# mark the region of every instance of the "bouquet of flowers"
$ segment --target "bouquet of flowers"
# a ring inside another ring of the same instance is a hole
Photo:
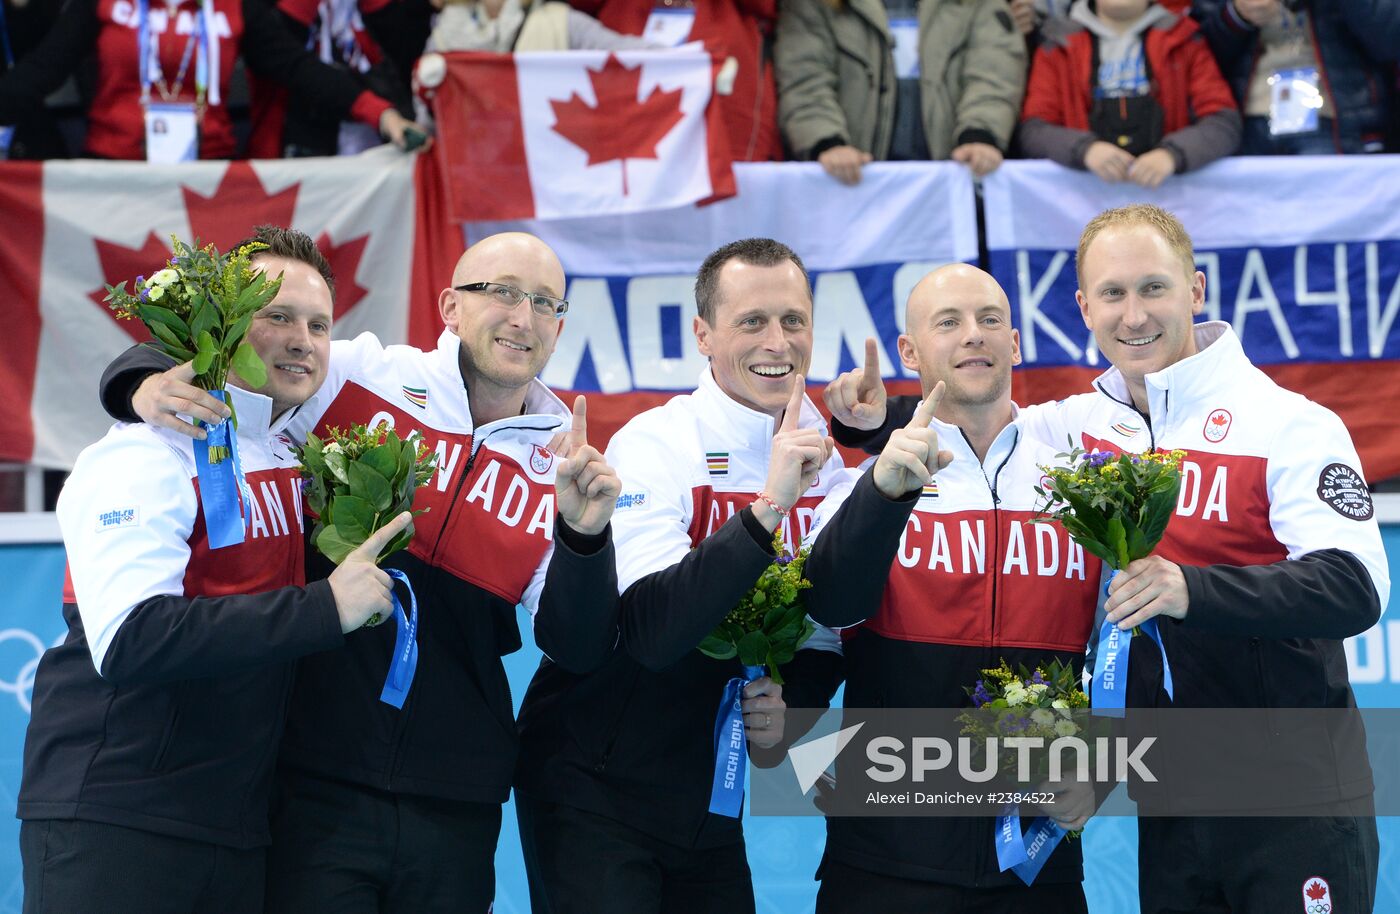
[[[753,587],[699,647],[705,655],[721,660],[737,657],[746,668],[766,666],[774,683],[783,684],[778,665],[792,661],[797,650],[813,633],[816,626],[807,618],[801,591],[812,586],[802,573],[809,550],[803,547],[795,554],[788,550],[779,527],[772,540],[776,559],[761,575]]]
[[[324,440],[312,434],[298,452],[302,465],[307,505],[316,518],[312,534],[313,544],[327,557],[338,565],[375,531],[406,510],[410,510],[417,488],[427,483],[435,471],[436,456],[417,435],[402,441],[394,431],[383,424],[371,429],[355,424],[348,430],[332,427]],[[379,555],[380,560],[407,546],[414,532],[411,524]]]
[[[1119,572],[1131,562],[1149,555],[1160,541],[1176,506],[1181,482],[1180,464],[1186,453],[1180,450],[1118,455],[1106,452],[1087,453],[1077,447],[1056,457],[1067,460],[1070,466],[1041,468],[1047,476],[1034,490],[1044,500],[1034,520],[1046,517],[1059,521],[1076,542]]]
[[[266,245],[252,242],[222,255],[211,245],[191,246],[172,236],[174,254],[163,268],[148,277],[136,276],[131,293],[127,293],[125,280],[116,286],[107,285],[105,301],[118,319],[139,319],[149,330],[158,349],[179,362],[193,361],[194,384],[211,392],[223,390],[231,367],[245,383],[259,388],[266,383],[267,368],[245,337],[254,315],[277,295],[282,280],[253,270],[249,259]],[[209,444],[208,463],[217,464],[230,456],[231,445],[220,436]],[[236,429],[236,415],[231,420]]]

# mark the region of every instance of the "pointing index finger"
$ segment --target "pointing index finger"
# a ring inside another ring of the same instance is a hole
[[[576,446],[587,445],[587,430],[586,399],[584,395],[579,395],[574,402],[572,422],[570,433],[570,437]]]
[[[925,428],[931,424],[946,389],[944,382],[940,380],[925,399],[921,402],[909,424],[908,428],[912,429]]]
[[[384,526],[373,532],[351,555],[362,558],[375,563],[380,553],[412,520],[411,512],[406,511],[401,513]]]
[[[878,343],[874,337],[868,337],[865,346],[865,359],[860,385],[864,388],[871,388],[881,383]]]
[[[794,376],[792,391],[786,407],[780,428],[781,431],[792,431],[798,429],[798,421],[805,389],[805,380],[803,375],[799,373]]]

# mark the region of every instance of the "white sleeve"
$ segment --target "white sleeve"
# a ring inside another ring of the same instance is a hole
[[[1377,593],[1382,613],[1388,601],[1390,586],[1388,564],[1365,475],[1347,428],[1332,411],[1300,398],[1302,406],[1293,421],[1287,422],[1271,444],[1266,477],[1270,502],[1270,524],[1276,540],[1288,550],[1288,559],[1295,559],[1314,551],[1333,548],[1352,553],[1366,568]]]
[[[619,592],[625,592],[635,581],[678,563],[692,548],[689,529],[693,516],[693,499],[691,487],[684,475],[685,465],[677,466],[678,458],[686,449],[666,444],[634,420],[612,436],[605,458],[616,471],[622,484],[621,506],[612,517],[613,535],[617,558]]]
[[[184,594],[184,576],[190,556],[189,539],[199,509],[189,469],[156,434],[141,426],[124,426],[116,429],[81,454],[58,499],[57,513],[78,608],[95,668],[101,673],[104,658],[119,629],[135,606],[155,596]]]
[[[826,494],[816,510],[812,526],[804,540],[804,545],[810,548],[849,496],[856,483],[877,458],[871,457],[862,463],[859,468],[843,468],[838,471],[838,477],[829,488]]]
[[[550,543],[533,574],[531,579],[525,590],[519,605],[529,613],[533,625],[534,618],[538,610],[539,601],[545,582],[547,573],[554,549],[553,539]]]

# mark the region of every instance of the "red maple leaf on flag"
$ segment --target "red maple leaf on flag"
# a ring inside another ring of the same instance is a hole
[[[1325,897],[1327,893],[1326,889],[1318,882],[1315,881],[1305,889],[1305,894],[1312,900],[1316,901]]]
[[[1212,416],[1210,420],[1213,424],[1218,426],[1226,424],[1227,420],[1224,415],[1217,414]]]
[[[105,282],[115,286],[127,281],[129,291],[137,275],[149,276],[165,266],[171,255],[171,249],[168,243],[163,242],[151,231],[140,248],[131,248],[93,237]],[[120,320],[116,322],[136,343],[148,341],[151,337],[145,326],[138,320]],[[105,288],[100,287],[89,292],[89,298],[100,306],[107,313],[111,313],[104,301],[106,295]]]
[[[261,224],[270,224],[283,227],[291,226],[300,184],[294,184],[275,194],[269,195],[249,162],[231,162],[214,194],[207,197],[187,187],[182,188],[190,229],[200,245],[213,244],[221,253],[250,236],[254,227]]]
[[[553,130],[588,153],[588,166],[619,159],[622,167],[623,195],[627,194],[626,163],[627,158],[657,158],[656,145],[683,119],[680,104],[683,91],[679,88],[667,92],[656,86],[644,101],[638,101],[642,65],[627,68],[611,53],[600,70],[587,70],[597,103],[591,106],[575,92],[567,101],[550,100],[556,119]]]
[[[324,232],[317,239],[317,245],[329,262],[336,281],[336,291],[333,318],[338,320],[358,303],[369,291],[358,285],[356,278],[361,258],[369,238],[368,234],[357,237],[338,246],[333,244],[329,234]]]

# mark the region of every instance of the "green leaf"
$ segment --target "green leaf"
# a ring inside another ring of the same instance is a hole
[[[712,634],[704,639],[698,647],[701,652],[712,658],[723,660],[733,658],[738,654],[734,643]]]
[[[378,560],[382,561],[390,555],[407,547],[411,541],[415,532],[414,525],[412,522],[391,541],[378,556]],[[396,512],[388,517],[398,516]]]
[[[216,327],[220,327],[219,315],[217,306],[207,298],[200,295],[192,304],[192,319],[190,323],[190,333],[197,339],[210,334]]]
[[[767,595],[760,589],[755,589],[752,594],[752,602],[755,607],[762,607],[767,601]]]
[[[1109,517],[1106,526],[1106,545],[1114,556],[1113,565],[1120,570],[1126,567],[1129,561],[1127,548],[1125,528],[1120,517]]]
[[[165,327],[181,341],[191,340],[195,335],[185,321],[171,310],[161,306],[147,303],[141,307],[141,318],[149,327],[153,324],[159,324]]]
[[[215,350],[201,348],[194,358],[192,364],[192,369],[196,376],[206,374],[212,365],[215,357]]]
[[[388,481],[380,474],[359,460],[348,464],[348,475],[351,493],[364,499],[372,505],[376,511],[384,512],[388,510],[393,500],[393,493]]]
[[[784,662],[788,662],[776,658],[774,654],[770,653],[766,659],[766,664],[768,671],[769,678],[776,684],[780,686],[785,684],[784,680],[780,672],[779,663]],[[791,656],[787,658],[791,661]]]
[[[375,509],[366,501],[353,495],[337,495],[332,500],[331,505],[332,519],[335,525],[343,531],[345,535],[355,537],[363,542],[377,526]]]
[[[399,446],[393,443],[387,443],[371,449],[361,456],[360,462],[377,472],[387,480],[391,481],[397,478],[400,464],[398,458]]]
[[[740,661],[747,666],[761,665],[765,660],[770,649],[770,642],[764,633],[759,631],[752,631],[744,635],[736,644]]]
[[[316,538],[315,544],[320,551],[335,564],[340,565],[345,559],[360,543],[350,541],[336,526],[332,525],[324,528]]]
[[[244,382],[255,388],[262,388],[267,383],[267,368],[264,362],[250,344],[243,342],[238,346],[233,355],[231,364],[232,368]]]

